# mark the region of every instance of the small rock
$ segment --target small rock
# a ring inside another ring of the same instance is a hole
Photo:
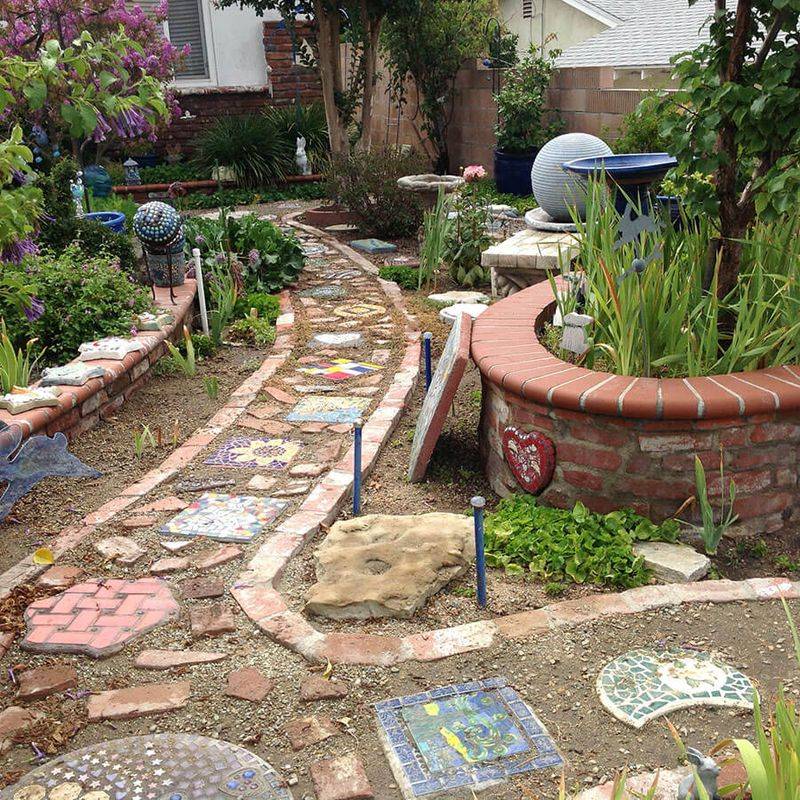
[[[178,552],[193,544],[191,539],[186,540],[168,540],[160,542],[161,546],[173,553]]]
[[[264,387],[263,391],[265,392],[279,402],[286,404],[294,404],[296,401],[294,397],[281,389],[276,387]]]
[[[279,407],[273,404],[259,404],[261,405],[252,406],[248,408],[247,412],[249,415],[262,420],[272,417],[280,411]]]
[[[210,577],[201,577],[185,580],[181,585],[181,590],[184,597],[190,599],[202,599],[219,597],[224,594],[224,584],[221,579]]]
[[[24,700],[32,700],[42,698],[54,693],[64,691],[77,686],[77,673],[74,668],[66,665],[57,665],[53,666],[44,666],[24,671],[19,676],[19,686],[16,698]]]
[[[357,387],[350,390],[350,394],[361,397],[369,397],[373,395],[379,391],[378,387]]]
[[[191,691],[191,684],[187,681],[163,684],[151,684],[101,692],[89,697],[87,707],[89,722],[106,719],[127,719],[167,712],[184,707],[188,701]]]
[[[342,441],[332,440],[315,451],[314,458],[318,463],[327,464],[338,458],[341,451],[342,445]]]
[[[645,565],[652,570],[656,578],[667,583],[684,583],[699,580],[707,574],[711,565],[710,559],[687,545],[677,543],[657,542],[640,542],[634,545],[634,553],[644,558]]]
[[[310,488],[310,484],[306,482],[301,483],[289,484],[285,488],[273,491],[272,496],[276,498],[291,497],[301,495],[307,493]]]
[[[167,574],[186,569],[188,568],[190,563],[188,557],[166,557],[158,560],[151,565],[150,570],[150,574],[159,575]]]
[[[184,510],[188,505],[188,503],[173,495],[172,495],[149,504],[139,509],[141,513],[146,514],[156,512],[178,512]]]
[[[235,622],[231,611],[220,603],[215,603],[208,606],[192,609],[190,613],[190,620],[192,636],[197,638],[205,636],[216,636],[235,631]]]
[[[145,650],[137,655],[134,663],[137,668],[159,670],[164,670],[172,668],[219,661],[225,658],[227,654],[214,652],[183,650]]]
[[[307,702],[344,698],[348,693],[348,687],[344,684],[325,679],[320,675],[311,675],[303,681],[300,691],[300,700]]]
[[[255,475],[247,484],[247,488],[251,490],[268,492],[277,482],[277,479],[259,475]]]
[[[260,420],[246,416],[240,420],[238,424],[273,436],[279,436],[288,433],[292,430],[292,426],[282,422],[273,420]]]
[[[0,742],[6,739],[12,739],[17,736],[23,734],[43,718],[43,714],[37,711],[19,706],[11,706],[0,712]]]
[[[326,423],[316,422],[310,422],[302,425],[300,429],[302,433],[319,433],[326,428]]]
[[[123,528],[134,529],[143,528],[152,526],[158,523],[158,518],[152,515],[139,515],[123,520],[121,524]]]
[[[0,660],[10,648],[14,640],[15,636],[14,631],[9,631],[5,632],[0,632]]]
[[[248,667],[229,673],[226,686],[223,691],[225,695],[254,702],[261,702],[275,686],[275,681],[267,678],[255,668]]]
[[[335,424],[328,425],[329,430],[335,433],[341,434],[351,432],[353,428],[352,424],[346,423],[339,423]]]
[[[53,565],[37,579],[37,584],[44,587],[58,589],[66,589],[80,581],[84,573],[82,569],[78,567]]]
[[[289,473],[290,477],[296,477],[301,478],[305,477],[310,478],[317,477],[325,471],[324,465],[313,463],[302,463],[290,468]]]
[[[145,550],[135,541],[129,537],[121,536],[113,536],[97,541],[94,546],[97,551],[106,558],[127,565],[132,565],[142,558],[145,554]]]
[[[374,797],[373,791],[361,761],[353,753],[341,757],[323,760],[311,765],[310,770],[317,800],[367,800]]]
[[[234,559],[242,557],[243,553],[240,547],[228,544],[220,547],[212,551],[205,551],[199,554],[194,566],[200,570],[207,570],[228,562]]]
[[[327,717],[310,716],[293,719],[286,723],[283,728],[293,750],[297,751],[339,734],[339,729],[331,719]]]

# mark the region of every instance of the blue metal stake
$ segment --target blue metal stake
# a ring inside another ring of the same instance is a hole
[[[363,421],[359,419],[354,424],[354,471],[353,494],[353,515],[358,516],[361,510],[362,452],[362,433]]]
[[[432,338],[432,332],[425,332],[423,336],[424,342],[425,374],[426,388],[426,392],[430,387],[432,380],[431,342]]]
[[[471,499],[474,517],[476,557],[477,587],[477,598],[479,607],[485,608],[487,604],[486,573],[484,538],[484,515],[485,499],[480,496],[476,496]]]

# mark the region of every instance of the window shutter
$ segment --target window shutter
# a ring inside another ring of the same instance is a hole
[[[522,0],[522,17],[525,19],[531,19],[533,16],[533,0]]]
[[[186,43],[190,45],[191,51],[176,74],[180,77],[187,78],[205,78],[209,77],[204,32],[203,13],[201,4],[202,0],[170,0],[168,9],[169,40],[177,47],[182,48]]]

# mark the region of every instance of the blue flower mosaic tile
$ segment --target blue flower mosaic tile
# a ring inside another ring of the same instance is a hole
[[[438,795],[452,789],[465,787],[477,791],[521,773],[563,765],[563,760],[547,731],[522,698],[499,677],[433,689],[429,691],[375,703],[380,737],[396,780],[405,800]]]

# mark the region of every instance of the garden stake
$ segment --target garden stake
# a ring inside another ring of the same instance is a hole
[[[475,536],[476,558],[477,586],[477,600],[480,608],[485,608],[487,604],[486,577],[484,539],[484,515],[485,499],[480,496],[476,496],[471,499],[471,504],[473,508]]]
[[[202,332],[206,336],[210,335],[205,296],[204,291],[204,281],[202,267],[201,254],[199,248],[192,248],[192,254],[195,265],[195,274],[197,286],[197,292],[200,310]]]
[[[423,336],[424,342],[425,374],[426,392],[429,390],[432,380],[431,348],[432,332],[425,332]]]
[[[354,423],[354,457],[353,461],[354,465],[353,500],[353,516],[359,516],[361,509],[361,473],[362,455],[361,451],[362,447],[362,433],[363,421],[360,419]]]

